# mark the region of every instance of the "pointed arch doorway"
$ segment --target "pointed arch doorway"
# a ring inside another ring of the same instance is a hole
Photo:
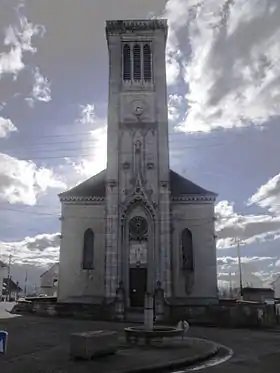
[[[147,290],[147,285],[148,269],[147,265],[148,259],[148,223],[146,219],[142,216],[133,216],[129,221],[129,289],[130,307],[135,308],[144,308],[144,302],[145,294]]]

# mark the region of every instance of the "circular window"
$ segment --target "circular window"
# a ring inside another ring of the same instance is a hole
[[[132,218],[129,223],[129,227],[130,239],[135,240],[145,240],[148,232],[148,227],[147,220],[144,218],[140,216],[136,216]]]

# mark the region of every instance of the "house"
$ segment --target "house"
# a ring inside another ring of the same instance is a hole
[[[280,275],[272,282],[271,286],[272,285],[274,290],[275,296],[276,299],[280,299]]]
[[[58,283],[59,269],[59,264],[58,262],[53,265],[46,271],[40,276],[40,295],[51,296],[57,296]]]
[[[12,279],[12,277],[7,277],[3,279],[3,289],[2,294],[4,297],[5,298],[10,300],[14,300],[18,299],[19,294],[22,290],[18,284],[18,282],[14,282]]]
[[[7,275],[7,266],[4,262],[0,260],[0,301],[2,300],[3,292],[3,283],[4,279]]]
[[[243,290],[243,300],[246,301],[265,302],[274,302],[274,290],[270,288],[258,288],[248,287],[244,287]]]

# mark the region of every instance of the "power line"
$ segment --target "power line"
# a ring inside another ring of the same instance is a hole
[[[25,149],[26,146],[33,148],[31,149],[40,150],[36,147],[47,145],[53,145],[78,144],[82,146],[77,147],[72,147],[68,149],[58,149],[56,150],[71,151],[80,150],[83,148],[83,144],[88,143],[92,143],[93,145],[84,149],[94,150],[96,148],[100,148],[100,145],[97,146],[96,143],[99,139],[92,139],[82,140],[82,145],[81,140],[77,140],[65,141],[54,141],[37,143],[27,143],[21,146],[17,146],[17,149]],[[195,142],[199,142],[199,144],[187,145],[182,146],[183,149],[190,148],[194,148],[201,147],[206,148],[224,145],[228,144],[224,142],[213,143],[215,144],[204,143],[202,144],[200,139],[195,139]],[[170,139],[171,135],[169,135],[169,145],[183,143],[188,139]],[[6,147],[4,151],[14,150],[14,148]],[[80,134],[74,134],[75,138]],[[54,136],[55,140],[59,136]],[[211,136],[211,140],[215,137]],[[65,138],[65,135],[60,137]],[[89,136],[88,132],[86,136]],[[46,147],[47,151],[49,147]],[[219,138],[218,136],[214,138]],[[192,138],[192,143],[194,140]],[[52,151],[52,149],[49,150]],[[181,135],[182,137],[182,132]]]
[[[0,210],[4,211],[3,210],[30,214],[33,215],[44,216],[48,216],[53,217],[60,218],[60,214],[48,213],[32,211],[26,211],[18,209],[10,208],[5,208]],[[173,220],[188,221],[196,221],[196,220],[200,221],[207,220],[207,222],[201,225],[207,224],[214,221],[212,220],[214,219],[204,218],[176,218]],[[93,220],[98,220],[105,221],[106,219],[106,217],[91,217],[88,219]],[[77,219],[77,215],[66,215],[66,218],[75,219]],[[155,219],[155,221],[166,221],[166,219]]]
[[[50,155],[41,156],[37,156],[33,157],[31,153],[28,158],[26,157],[22,157],[18,154],[14,154],[10,156],[12,157],[16,157],[20,160],[30,161],[35,160],[61,159],[66,158],[78,158],[90,156],[91,156],[95,155],[91,153],[73,154],[71,154],[67,153],[69,154],[64,154],[49,156]],[[103,147],[99,146],[97,147],[82,148],[60,149],[63,151],[72,151],[91,150],[95,150],[100,149]],[[169,149],[171,153],[178,150],[183,150],[195,148],[201,148],[201,146],[200,145],[190,146],[186,145],[188,146],[177,147],[174,149]],[[203,149],[227,145],[224,143],[220,143],[218,144],[207,144],[209,145],[203,147]],[[131,151],[120,151],[118,154],[120,155],[125,154],[131,154]],[[55,153],[53,152],[49,151],[51,152],[49,153]]]

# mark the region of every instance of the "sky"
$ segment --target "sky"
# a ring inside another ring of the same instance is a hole
[[[108,81],[108,57],[104,26],[107,19],[167,18],[169,26],[166,54],[170,140],[170,164],[173,169],[202,186],[217,193],[216,214],[218,276],[220,286],[227,286],[230,274],[237,281],[237,241],[240,246],[245,285],[266,286],[280,273],[280,169],[279,150],[280,128],[279,124],[280,106],[280,2],[276,0],[119,0],[47,0],[1,0],[0,26],[0,259],[7,262],[10,254],[12,278],[22,283],[28,270],[28,286],[39,285],[39,275],[59,259],[60,205],[57,195],[98,172],[106,167],[106,128]]]

